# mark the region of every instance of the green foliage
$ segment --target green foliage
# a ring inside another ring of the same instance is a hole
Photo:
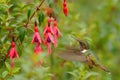
[[[29,9],[27,15],[28,21],[29,21],[31,13],[31,9]]]
[[[36,7],[40,2],[42,0],[0,0],[0,80],[119,80],[120,78],[120,72],[119,68],[120,64],[119,51],[120,53],[120,44],[119,46],[120,39],[119,34],[120,36],[120,1],[118,0],[67,0],[68,2],[68,8],[69,12],[67,17],[65,17],[62,11],[62,0],[58,0],[58,3],[54,3],[54,0],[46,0],[45,2],[40,9],[30,21],[30,19],[30,17],[36,8]],[[53,7],[54,11],[55,11],[58,23],[58,26],[62,33],[62,35],[59,41],[58,47],[55,50],[52,45],[52,48],[53,52],[51,56],[46,57],[47,53],[46,47],[43,46],[43,44],[41,45],[43,48],[43,53],[36,57],[33,53],[34,46],[31,44],[31,40],[33,35],[33,28],[35,19],[38,22],[39,26],[40,35],[41,35],[43,39],[43,31],[44,27],[47,23],[46,17],[47,19],[47,17],[44,11],[44,7],[49,7],[47,6]],[[78,46],[77,42],[74,40],[72,36],[74,36],[78,38],[83,40],[87,40],[90,45],[91,50],[100,58],[101,62],[109,68],[111,72],[111,74],[106,73],[96,68],[90,69],[85,65],[81,63],[77,62],[71,62],[67,61],[65,62],[61,59],[55,56],[59,53],[59,51],[63,49],[67,46]],[[9,57],[5,62],[4,60],[5,56],[7,53],[10,47],[11,38],[12,34],[15,34],[16,48],[20,56],[20,58],[19,59],[15,61],[15,67],[12,69],[10,66],[10,62]],[[35,65],[40,61],[38,60],[43,60],[43,64],[44,65],[40,66]],[[30,28],[25,28],[24,26],[26,21],[29,21],[29,25],[27,26]]]
[[[43,12],[39,12],[41,13],[38,13],[38,20],[40,26],[42,24],[44,20],[44,16]]]

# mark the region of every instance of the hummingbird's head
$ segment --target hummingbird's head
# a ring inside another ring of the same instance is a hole
[[[75,40],[79,42],[81,52],[84,53],[89,49],[89,45],[87,41],[78,39],[79,38],[74,38]]]
[[[89,46],[87,42],[85,41],[80,40],[78,41],[79,43],[81,52],[83,53],[87,52],[87,51],[89,48]]]

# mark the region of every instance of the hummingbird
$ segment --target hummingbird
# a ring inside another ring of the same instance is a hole
[[[59,53],[58,54],[57,56],[67,61],[74,61],[81,62],[87,64],[90,69],[94,67],[96,67],[106,72],[110,72],[108,68],[107,68],[99,62],[100,63],[96,63],[94,59],[93,60],[94,56],[97,60],[98,56],[97,58],[96,55],[92,55],[90,52],[89,43],[88,45],[87,41],[76,39],[79,43],[80,47],[80,48],[66,47],[67,48]]]

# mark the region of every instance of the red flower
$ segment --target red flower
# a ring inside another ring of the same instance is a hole
[[[66,0],[64,0],[63,5],[65,8],[67,5],[67,4]]]
[[[68,11],[67,4],[66,0],[64,0],[63,5],[63,11],[65,16],[69,15],[68,14]]]
[[[54,34],[54,38],[55,44],[54,42],[54,47],[56,47],[58,42],[57,43],[57,39],[61,33],[59,29],[57,27],[57,23],[55,19],[54,21],[54,25],[53,30]]]
[[[11,48],[9,52],[10,59],[17,58],[19,57],[17,52],[15,48],[15,44],[14,41],[12,41],[11,46]]]
[[[42,42],[41,38],[38,32],[38,30],[37,23],[35,21],[34,34],[32,39],[32,43],[35,43],[36,45],[34,51],[34,53],[38,53],[42,51],[41,47],[40,46],[40,45]]]
[[[32,43],[41,43],[42,41],[40,36],[38,32],[38,27],[36,25],[34,28],[34,34],[32,39]]]
[[[44,42],[48,49],[48,53],[51,54],[51,47],[50,43],[52,42],[54,45],[54,42],[52,34],[54,34],[51,26],[50,25],[49,21],[48,24],[45,29],[44,31],[44,35],[45,39]]]
[[[50,26],[50,22],[48,22],[48,24],[45,28],[43,33],[44,35],[45,37],[47,33],[55,34],[54,33],[52,27]]]
[[[14,36],[11,43],[11,47],[6,56],[6,59],[9,55],[10,57],[11,66],[13,69],[14,65],[14,58],[19,58],[19,56],[15,48]]]

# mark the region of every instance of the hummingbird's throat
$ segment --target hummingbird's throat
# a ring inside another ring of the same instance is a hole
[[[80,52],[85,53],[89,50],[84,49]]]

